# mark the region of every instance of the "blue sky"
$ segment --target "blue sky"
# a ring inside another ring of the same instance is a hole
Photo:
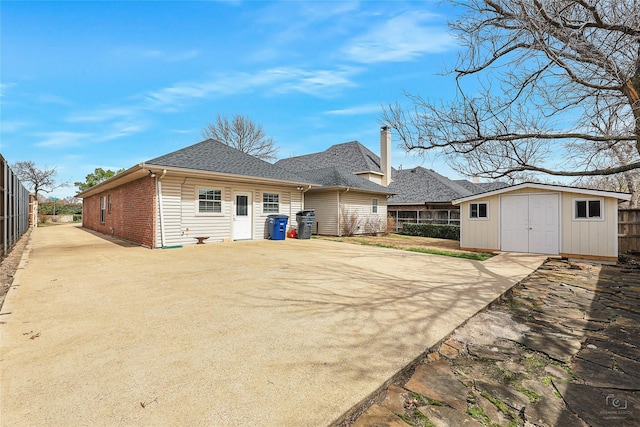
[[[455,63],[458,47],[445,26],[455,11],[435,1],[318,1],[314,2],[222,1],[57,2],[5,1],[1,3],[0,87],[1,115],[0,153],[11,163],[30,159],[40,166],[58,167],[58,181],[81,181],[97,167],[114,170],[124,168],[203,140],[200,131],[219,114],[230,118],[239,113],[260,124],[277,143],[280,158],[322,151],[334,144],[357,140],[378,154],[381,105],[403,100],[403,91],[421,94],[433,100],[449,97],[454,93],[454,77],[441,75]],[[452,178],[461,178],[437,159],[425,159],[406,154],[396,146],[391,159],[394,167],[426,166]],[[76,188],[72,186],[49,194],[60,198],[76,194]]]

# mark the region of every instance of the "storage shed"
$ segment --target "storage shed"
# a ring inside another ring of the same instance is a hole
[[[630,194],[557,185],[533,183],[523,183],[454,200],[453,205],[460,205],[461,214],[460,247],[467,250],[517,252],[560,255],[565,257],[616,262],[618,255],[618,203],[630,200]]]

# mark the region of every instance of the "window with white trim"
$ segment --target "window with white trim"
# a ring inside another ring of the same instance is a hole
[[[279,213],[279,193],[263,193],[263,213]]]
[[[221,190],[211,189],[198,189],[198,213],[221,213],[221,208],[222,203]]]
[[[378,213],[378,200],[377,198],[373,198],[372,201],[372,206],[371,204],[372,212],[374,214]]]
[[[488,202],[481,202],[479,203],[469,203],[469,219],[488,219]]]
[[[574,219],[587,219],[585,220],[594,219],[598,220],[603,219],[602,199],[575,199],[574,204]]]
[[[100,223],[105,223],[106,221],[106,196],[102,196],[100,199]]]

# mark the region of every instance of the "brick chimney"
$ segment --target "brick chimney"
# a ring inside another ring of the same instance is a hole
[[[391,132],[389,126],[382,126],[380,133],[380,166],[382,170],[383,175],[382,180],[382,186],[388,186],[392,182],[391,173]]]

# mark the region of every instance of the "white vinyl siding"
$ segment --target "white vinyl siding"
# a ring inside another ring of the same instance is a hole
[[[379,197],[378,213],[371,213],[371,194],[357,192],[353,190],[340,195],[340,215],[346,214],[348,216],[356,213],[357,219],[355,234],[366,234],[380,232],[386,230],[386,222],[387,212],[386,201]]]
[[[330,235],[338,235],[338,191],[315,191],[314,193],[305,193],[304,209],[311,209],[315,210],[315,222],[312,231],[313,234]]]
[[[279,213],[287,216],[295,222],[295,213],[302,209],[302,193],[293,187],[234,183],[218,180],[210,180],[180,177],[173,177],[169,174],[161,182],[165,237],[164,246],[186,245],[195,244],[198,236],[209,237],[206,243],[212,243],[232,239],[232,222],[233,196],[234,192],[247,192],[252,194],[252,203],[251,207],[253,211],[252,234],[253,239],[266,239],[266,221],[268,213],[262,213],[262,193],[279,193]],[[221,191],[220,213],[210,214],[202,214],[198,212],[198,189],[216,189]],[[156,247],[161,245],[159,205],[156,214]]]

